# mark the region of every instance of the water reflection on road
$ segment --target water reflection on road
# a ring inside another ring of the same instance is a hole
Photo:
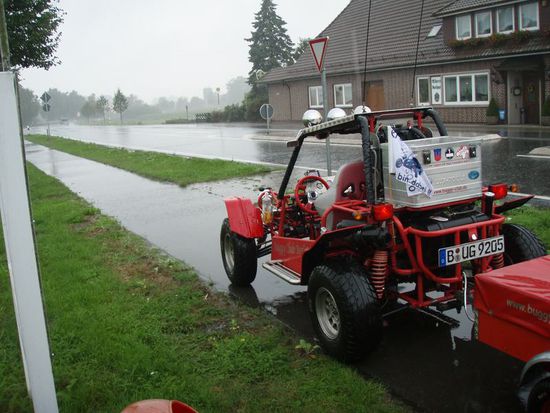
[[[85,141],[128,148],[159,151],[184,155],[190,155],[286,165],[290,157],[291,151],[282,141],[251,139],[262,135],[262,130],[248,126],[238,126],[193,124],[189,125],[123,126],[52,126],[52,134]],[[520,187],[521,192],[550,196],[550,159],[524,158],[515,155],[524,154],[537,147],[550,145],[550,131],[512,131],[503,130],[498,132],[506,138],[484,142],[482,176],[485,184],[500,182],[517,183]],[[299,166],[317,168],[321,169],[326,167],[326,150],[323,144],[311,143],[303,149],[298,162]],[[360,157],[360,147],[333,145],[331,150],[333,169],[350,160]],[[480,133],[472,129],[462,131],[449,129],[451,135],[473,136]],[[292,136],[292,131],[287,131],[285,135]]]
[[[291,286],[266,272],[260,266],[254,286],[242,289],[230,286],[223,270],[219,246],[219,232],[221,223],[226,214],[222,199],[229,195],[253,196],[255,187],[261,184],[273,185],[281,180],[281,171],[263,177],[239,179],[222,182],[193,185],[183,189],[173,185],[154,182],[121,170],[34,145],[26,145],[27,157],[34,164],[47,173],[58,178],[72,190],[102,210],[105,214],[115,217],[127,228],[173,256],[192,265],[204,279],[212,281],[216,289],[229,292],[250,305],[263,307],[307,338],[314,339],[307,309],[305,288]],[[422,411],[445,412],[520,412],[514,396],[515,384],[521,369],[520,363],[471,339],[472,323],[452,310],[446,313],[461,320],[460,327],[452,327],[421,314],[405,311],[388,317],[382,345],[364,361],[356,366],[360,374],[378,379],[396,395]]]

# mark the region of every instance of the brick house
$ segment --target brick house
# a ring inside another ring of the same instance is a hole
[[[364,92],[366,104],[375,110],[421,105],[431,105],[441,113],[445,121],[451,123],[485,123],[486,110],[491,98],[495,98],[500,109],[504,109],[506,117],[503,123],[516,124],[525,123],[540,124],[541,106],[546,96],[550,96],[550,0],[425,0],[422,21],[420,17],[420,2],[407,0],[372,1],[366,76],[364,72],[365,49],[369,6],[369,0],[351,0],[349,4],[319,36],[329,36],[330,39],[325,60],[327,74],[329,107],[342,107],[348,111],[362,103]],[[300,120],[304,111],[312,107],[322,112],[322,92],[320,77],[310,53],[306,52],[291,66],[271,70],[261,81],[268,85],[269,101],[274,107],[274,120]],[[419,26],[420,32],[416,71],[414,66]]]

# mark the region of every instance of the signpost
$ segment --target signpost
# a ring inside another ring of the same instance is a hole
[[[321,81],[323,93],[323,105],[325,122],[329,110],[328,105],[328,91],[326,77],[326,71],[324,65],[324,60],[328,44],[329,37],[321,37],[309,41],[310,48],[316,65],[321,75]],[[332,175],[331,166],[330,139],[328,136],[326,139],[327,165],[327,172],[329,176]]]
[[[6,252],[19,338],[27,387],[35,413],[57,413],[58,409],[49,348],[34,239],[25,167],[25,159],[17,97],[17,84],[15,74],[10,70],[9,51],[3,0],[0,0],[0,52],[2,56],[0,71],[0,208]]]
[[[273,116],[273,109],[272,105],[268,104],[263,104],[260,108],[260,116],[267,121],[267,133],[269,136],[270,130],[270,121]]]
[[[47,136],[50,136],[50,123],[49,116],[48,112],[49,112],[51,108],[51,104],[49,103],[51,100],[51,96],[46,92],[44,92],[41,96],[40,98],[42,102],[42,108],[45,113],[46,111],[47,123]]]

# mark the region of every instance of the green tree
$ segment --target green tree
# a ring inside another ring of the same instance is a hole
[[[10,50],[11,65],[16,68],[36,67],[46,69],[59,63],[59,59],[55,55],[61,34],[58,30],[59,26],[63,21],[64,12],[56,6],[57,0],[4,0],[6,19]]]
[[[128,100],[124,94],[119,90],[118,88],[113,99],[113,110],[118,113],[119,113],[120,117],[120,122],[122,125],[123,121],[123,112],[125,112],[128,108]]]
[[[97,102],[94,94],[92,94],[92,95],[88,97],[86,101],[81,108],[80,112],[82,116],[87,118],[89,124],[91,119],[91,118],[96,116],[97,112]]]
[[[295,63],[301,55],[305,52],[306,52],[310,50],[309,41],[312,39],[308,38],[300,38],[294,49],[293,54],[293,59]]]
[[[107,98],[105,96],[101,95],[97,101],[96,105],[98,112],[102,115],[104,123],[106,122],[106,113],[109,109],[109,102]]]
[[[256,74],[258,70],[265,72],[278,67],[293,63],[293,44],[285,29],[286,22],[276,14],[276,6],[272,0],[262,0],[260,11],[255,14],[255,20],[253,23],[253,30],[250,38],[244,40],[250,43],[249,56],[249,60],[252,64],[252,68],[249,74],[249,82],[252,86],[256,84]]]
[[[18,90],[19,96],[19,101],[22,123],[24,125],[31,125],[38,114],[41,108],[41,106],[36,95],[30,90],[19,86]]]

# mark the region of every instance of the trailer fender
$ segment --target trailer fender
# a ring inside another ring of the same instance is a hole
[[[254,206],[250,199],[238,197],[231,197],[224,200],[228,215],[230,228],[235,233],[245,238],[259,238],[264,236],[264,230],[260,210]]]
[[[517,395],[524,408],[526,408],[530,393],[534,386],[541,381],[550,378],[550,351],[537,355],[527,362],[522,371]]]

